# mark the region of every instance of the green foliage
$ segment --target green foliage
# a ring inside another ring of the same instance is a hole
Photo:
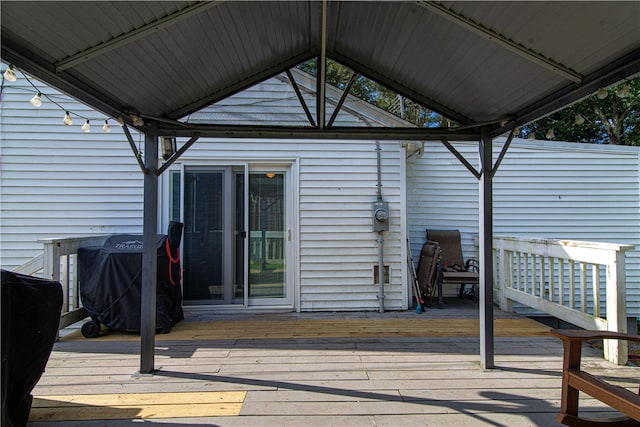
[[[548,139],[586,143],[633,145],[640,146],[640,76],[606,89],[606,97],[600,97],[596,94],[555,113],[520,128],[518,136],[526,138],[533,132],[537,139]],[[408,121],[420,127],[444,127],[457,125],[441,115],[399,95],[385,86],[358,74],[349,94],[355,96]],[[350,69],[330,59],[327,59],[326,82],[340,89],[345,89],[353,73]],[[301,70],[315,76],[317,71],[317,61],[313,59],[298,66]],[[575,119],[578,115],[585,120],[578,124]],[[553,130],[553,135],[549,135],[549,130]]]
[[[564,109],[521,128],[519,136],[526,137],[533,131],[537,139],[549,139],[587,143],[627,145],[640,145],[640,76],[606,89],[606,97],[599,97],[597,93]],[[583,123],[576,122],[578,115],[584,119]],[[548,135],[549,129],[553,129],[554,136]]]
[[[351,87],[350,94],[368,102],[377,107],[404,119],[420,127],[439,127],[454,124],[441,115],[399,95],[385,86],[359,74]],[[344,91],[353,74],[353,70],[327,58],[326,71],[326,82]],[[313,59],[297,66],[298,68],[314,76],[317,76],[317,61]]]

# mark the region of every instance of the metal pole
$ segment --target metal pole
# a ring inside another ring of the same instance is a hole
[[[144,203],[143,226],[143,238],[141,302],[141,325],[140,374],[151,374],[154,370],[154,357],[156,314],[157,258],[156,250],[157,242],[158,178],[157,174],[158,164],[158,148],[157,127],[154,121],[145,133],[145,145],[144,154],[147,171],[144,177]]]
[[[479,179],[480,186],[479,190],[480,198],[479,220],[480,237],[479,241],[480,275],[480,320],[480,361],[482,369],[494,369],[494,334],[493,311],[493,279],[492,240],[493,236],[492,195],[492,139],[487,128],[483,128],[481,132],[481,138],[479,150],[482,174]]]
[[[323,0],[322,3],[321,28],[321,49],[317,66],[317,115],[318,113],[317,122],[319,129],[325,129],[325,111],[326,105],[325,101],[326,95],[326,58],[327,36],[327,0]]]
[[[385,305],[384,272],[384,256],[383,254],[384,250],[384,246],[383,231],[379,231],[377,236],[378,252],[378,270],[379,292],[379,312],[384,314],[385,310]]]

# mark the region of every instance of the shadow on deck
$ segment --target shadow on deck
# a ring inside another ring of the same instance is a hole
[[[34,390],[35,399],[30,426],[118,426],[137,425],[141,422],[175,426],[197,425],[222,426],[466,426],[553,426],[559,407],[562,351],[561,342],[548,336],[548,326],[496,310],[496,370],[480,370],[476,306],[457,300],[443,310],[432,309],[420,314],[413,312],[233,314],[212,314],[187,308],[187,320],[176,325],[170,334],[156,336],[156,374],[149,376],[138,375],[140,339],[134,334],[112,333],[89,341],[74,333],[57,342],[43,377]],[[637,368],[617,367],[603,360],[597,350],[585,347],[585,365],[600,376],[627,378],[619,384],[637,389]],[[581,406],[594,413],[610,414],[609,409],[585,395]]]

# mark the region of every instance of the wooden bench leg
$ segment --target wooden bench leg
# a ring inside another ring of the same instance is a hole
[[[579,391],[569,385],[569,369],[580,369],[582,342],[578,341],[566,340],[563,343],[563,373],[561,395],[561,411],[556,420],[562,423],[565,415],[577,417],[579,408],[578,402],[579,396]]]

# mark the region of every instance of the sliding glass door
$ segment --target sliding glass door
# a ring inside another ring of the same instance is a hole
[[[286,168],[210,167],[184,166],[184,186],[179,186],[172,180],[172,200],[178,200],[183,193],[184,242],[183,269],[184,300],[188,304],[245,305],[283,305],[292,303],[289,268],[290,234],[288,201],[286,196],[288,185],[288,173]]]

